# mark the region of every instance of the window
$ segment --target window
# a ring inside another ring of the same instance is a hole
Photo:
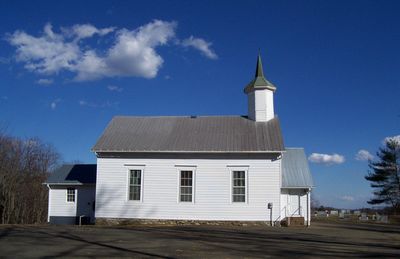
[[[67,202],[75,202],[75,189],[73,188],[68,188],[67,191]]]
[[[193,200],[193,171],[183,170],[181,171],[180,172],[180,202],[192,202]]]
[[[138,201],[142,200],[141,199],[141,193],[142,185],[141,187],[142,181],[142,170],[130,170],[129,173],[129,200]]]
[[[246,202],[246,171],[232,171],[232,202]]]

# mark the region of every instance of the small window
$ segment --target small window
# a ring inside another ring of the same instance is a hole
[[[141,199],[141,193],[142,175],[142,171],[140,170],[130,170],[129,181],[129,200],[140,201]]]
[[[192,202],[193,200],[193,171],[182,170],[181,172],[180,170],[180,202]]]
[[[246,202],[246,171],[232,171],[232,202]]]
[[[73,188],[68,188],[67,191],[67,202],[75,202],[75,189]]]

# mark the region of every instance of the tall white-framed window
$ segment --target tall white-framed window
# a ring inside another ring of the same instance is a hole
[[[194,203],[195,199],[195,183],[196,167],[194,166],[180,166],[178,169],[178,202],[181,203]]]
[[[76,197],[76,189],[74,188],[67,188],[66,195],[66,201],[70,203],[75,203]]]
[[[248,203],[248,167],[237,167],[231,166],[233,167],[229,167],[230,171],[231,187],[231,203]]]
[[[141,202],[143,199],[143,175],[144,171],[143,168],[129,168],[128,171],[128,185],[127,200],[130,201],[134,201]]]

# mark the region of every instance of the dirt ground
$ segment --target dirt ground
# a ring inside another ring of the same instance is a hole
[[[160,258],[239,258],[276,257],[280,256],[295,257],[400,257],[400,226],[386,225],[338,223],[326,223],[316,222],[309,228],[249,227],[209,226],[126,226],[122,227],[78,226],[48,226],[4,225],[0,227],[0,257],[10,257],[14,258],[27,257],[124,257],[147,258],[151,257]]]

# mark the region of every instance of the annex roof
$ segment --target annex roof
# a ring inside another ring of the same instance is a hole
[[[91,150],[95,152],[185,152],[189,153],[196,152],[210,153],[217,152],[231,153],[238,152],[243,153],[250,152],[280,152],[284,150],[284,146],[279,121],[277,117],[267,122],[256,122],[245,117],[239,116],[212,116],[144,117],[118,116],[113,118],[97,142]]]
[[[308,162],[303,148],[286,148],[285,152],[282,155],[282,188],[311,188],[314,186],[312,177],[311,173],[309,169]]]
[[[46,183],[44,184],[58,184],[75,185],[92,184],[96,184],[96,176],[97,164],[66,164],[63,165],[50,175]]]

